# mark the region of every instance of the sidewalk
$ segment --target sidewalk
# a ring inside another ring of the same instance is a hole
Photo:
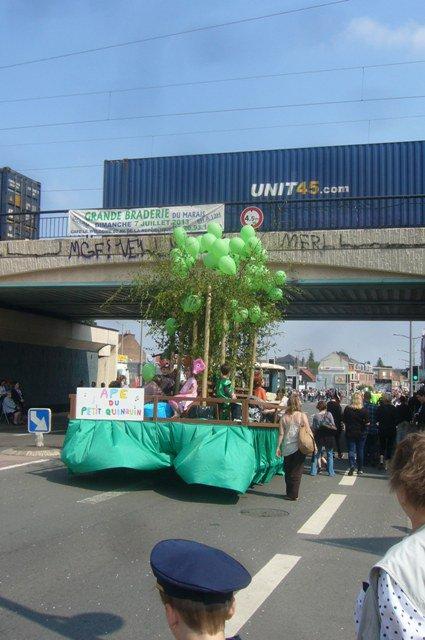
[[[0,469],[9,465],[22,463],[38,459],[59,459],[62,446],[66,431],[68,419],[66,413],[60,413],[52,415],[52,432],[47,434],[43,434],[44,445],[41,447],[35,447],[35,435],[27,433],[26,425],[16,426],[4,423],[0,423]]]

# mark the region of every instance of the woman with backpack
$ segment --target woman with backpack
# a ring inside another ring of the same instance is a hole
[[[313,416],[312,429],[314,434],[317,447],[317,451],[312,458],[310,470],[310,475],[315,476],[321,471],[321,457],[323,447],[326,451],[326,461],[327,471],[329,476],[335,476],[334,465],[334,458],[335,436],[337,432],[333,416],[330,411],[327,410],[327,406],[325,400],[320,400],[316,406],[318,412]]]

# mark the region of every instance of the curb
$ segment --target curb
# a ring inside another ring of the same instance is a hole
[[[44,448],[36,448],[35,446],[31,448],[26,447],[24,448],[11,448],[0,451],[4,455],[17,456],[34,457],[47,458],[45,457],[54,458],[60,458],[61,449],[56,447]]]

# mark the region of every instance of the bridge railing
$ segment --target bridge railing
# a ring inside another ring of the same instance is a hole
[[[264,223],[261,227],[261,231],[305,231],[359,228],[364,229],[407,227],[422,227],[425,214],[425,194],[411,195],[377,196],[356,197],[346,194],[331,197],[297,196],[265,201],[227,202],[225,206],[226,231],[237,232],[241,223],[241,214],[244,209],[259,207],[264,213]],[[64,238],[69,236],[68,210],[49,210],[49,211],[0,213],[0,236],[2,240],[13,239],[37,239]],[[88,237],[82,232],[80,237]]]

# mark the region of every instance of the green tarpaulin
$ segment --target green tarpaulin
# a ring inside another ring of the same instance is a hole
[[[62,460],[73,473],[79,474],[115,468],[128,468],[149,471],[172,467],[187,484],[202,484],[245,492],[252,483],[267,483],[276,473],[282,473],[282,462],[275,455],[278,432],[276,428],[263,428],[217,425],[202,423],[197,424],[176,422],[142,422],[70,420],[62,452]]]

